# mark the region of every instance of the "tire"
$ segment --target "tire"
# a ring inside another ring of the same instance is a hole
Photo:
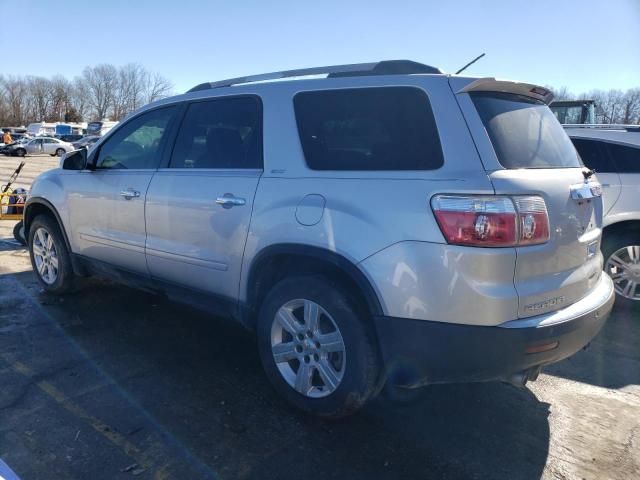
[[[24,229],[24,225],[23,221],[20,221],[14,225],[13,230],[13,235],[16,241],[23,245],[27,245],[27,241],[26,241]]]
[[[340,418],[353,413],[364,405],[378,391],[381,370],[373,330],[362,313],[363,309],[352,303],[339,284],[321,276],[301,276],[284,279],[274,286],[266,297],[260,309],[257,328],[259,354],[268,379],[279,394],[295,407],[308,413],[327,418]],[[279,351],[291,359],[276,363],[272,344],[296,345],[295,349],[289,348]],[[317,328],[302,319],[306,310],[318,312]],[[279,321],[281,311],[289,312],[285,316],[288,320]],[[285,324],[291,325],[291,314],[296,328],[284,328]],[[310,382],[297,381],[306,377]],[[301,375],[302,371],[311,373],[307,376]],[[297,336],[290,335],[292,331],[298,332]]]
[[[616,303],[630,307],[640,308],[640,232],[627,231],[605,235],[602,244],[605,271],[612,277],[616,291]]]
[[[61,157],[67,152],[62,148],[58,148],[55,153],[55,156],[60,157]]]
[[[16,155],[20,157],[25,157],[26,155],[26,150],[21,148],[16,150]]]
[[[31,262],[34,272],[40,283],[47,292],[58,294],[68,293],[72,288],[74,277],[70,256],[60,229],[56,221],[50,216],[45,214],[37,216],[32,222],[29,229],[29,239],[28,243]],[[44,251],[45,257],[33,251],[39,252]],[[47,242],[50,236],[51,243]],[[41,266],[44,260],[45,266]],[[54,276],[52,270],[56,271]]]

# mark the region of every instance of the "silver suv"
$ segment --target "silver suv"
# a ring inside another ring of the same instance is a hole
[[[566,129],[586,166],[596,171],[603,188],[604,225],[602,245],[605,261],[605,270],[612,278],[620,301],[630,304],[640,300],[640,126],[592,126],[587,125],[579,127],[573,126]]]
[[[602,215],[601,189],[591,171],[584,167],[566,134],[546,105],[552,96],[546,89],[529,84],[445,75],[435,68],[409,61],[384,62],[283,72],[202,84],[182,95],[162,100],[136,111],[101,139],[89,153],[85,149],[65,156],[59,169],[42,174],[33,185],[25,209],[25,224],[33,267],[45,289],[58,294],[69,290],[76,275],[101,274],[230,316],[256,332],[259,352],[266,374],[277,391],[293,405],[320,416],[339,417],[355,411],[387,383],[407,389],[434,383],[502,380],[521,385],[536,378],[542,366],[566,358],[587,345],[603,325],[615,300],[612,281],[602,270],[600,247]],[[275,80],[325,74],[326,78]]]

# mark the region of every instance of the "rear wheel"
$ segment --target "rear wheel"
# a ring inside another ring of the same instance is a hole
[[[306,276],[286,279],[274,286],[265,299],[260,311],[257,331],[260,356],[266,373],[273,386],[287,401],[298,408],[315,415],[332,418],[339,418],[355,412],[375,393],[379,378],[380,368],[373,333],[357,307],[349,299],[336,284],[321,276]]]
[[[615,290],[619,301],[629,304],[640,305],[640,234],[635,234],[632,232],[626,232],[619,234],[613,234],[604,238],[603,243],[603,251],[605,266],[605,270],[611,277],[614,283]]]
[[[24,157],[26,154],[26,150],[21,148],[20,148],[16,150],[16,155],[20,157]]]
[[[73,281],[73,273],[70,256],[60,229],[56,221],[48,215],[38,215],[31,223],[29,231],[29,241],[28,241],[30,257],[33,269],[39,281],[48,292],[59,294],[66,293],[71,289]]]

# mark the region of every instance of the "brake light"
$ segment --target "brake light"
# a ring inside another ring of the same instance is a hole
[[[536,196],[528,196],[524,197],[514,197],[515,204],[519,217],[519,245],[530,245],[543,243],[549,240],[550,235],[549,228],[549,222],[547,209],[543,198]]]
[[[440,229],[448,243],[460,245],[494,247],[507,247],[521,245],[532,245],[546,242],[549,238],[549,223],[545,202],[541,197],[533,196],[512,197],[502,196],[475,196],[437,195],[432,198],[431,205]]]

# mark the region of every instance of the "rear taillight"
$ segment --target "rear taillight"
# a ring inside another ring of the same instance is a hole
[[[549,223],[545,201],[539,196],[477,196],[435,195],[430,202],[440,228],[448,244],[493,247],[505,247],[545,243],[549,238]]]

